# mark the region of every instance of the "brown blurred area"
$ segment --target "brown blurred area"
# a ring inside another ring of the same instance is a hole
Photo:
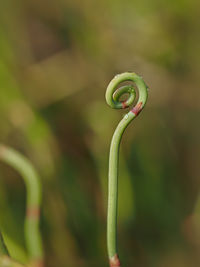
[[[125,266],[151,267],[196,267],[200,265],[199,173],[200,145],[199,102],[200,66],[200,48],[199,22],[200,2],[193,0],[148,1],[115,0],[103,1],[56,0],[18,0],[0,1],[0,142],[9,145],[26,155],[33,163],[40,174],[43,187],[43,199],[41,225],[47,267],[94,267],[107,266],[106,237],[106,217],[108,154],[111,137],[116,126],[125,111],[110,110],[105,101],[105,91],[108,84],[115,74],[127,71],[133,71],[142,76],[149,87],[149,97],[146,107],[140,115],[129,127],[123,136],[120,154],[119,189],[119,247],[120,257]],[[23,262],[27,261],[23,232],[23,226],[26,194],[23,182],[15,171],[0,163],[0,225],[11,254],[16,259]]]

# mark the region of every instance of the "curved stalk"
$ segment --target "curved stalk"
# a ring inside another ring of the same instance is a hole
[[[116,89],[121,82],[130,81],[134,82],[136,84],[138,91],[138,99],[136,104],[123,118],[118,125],[113,135],[110,147],[109,164],[109,171],[108,175],[109,179],[108,190],[108,202],[107,225],[107,242],[109,261],[111,267],[121,267],[117,252],[117,209],[118,187],[118,163],[120,142],[123,134],[125,130],[129,124],[140,112],[143,108],[147,100],[148,94],[147,87],[142,78],[134,73],[125,72],[114,77],[109,84],[106,91],[106,100],[108,104],[113,108],[119,109],[123,109],[128,107],[132,104],[134,100],[136,95],[135,88],[131,85],[126,85]],[[119,100],[121,96],[126,93],[130,94],[129,95],[128,99],[122,102]]]
[[[24,180],[26,186],[27,192],[27,196],[26,213],[24,229],[25,234],[25,238],[28,252],[30,258],[31,266],[38,267],[43,266],[43,253],[41,237],[39,229],[40,206],[41,200],[41,187],[39,178],[37,173],[31,163],[23,156],[18,152],[10,148],[0,144],[0,159],[12,167],[19,172]]]

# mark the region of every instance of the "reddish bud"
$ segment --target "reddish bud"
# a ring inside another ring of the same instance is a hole
[[[40,214],[40,211],[38,207],[31,207],[27,209],[27,217],[38,218]]]
[[[140,113],[140,112],[142,109],[142,104],[144,103],[140,102],[131,110],[136,116]]]
[[[121,265],[117,254],[116,254],[111,258],[110,259],[110,267],[120,267]]]
[[[122,107],[123,109],[127,108],[126,101],[122,101],[124,102],[120,102],[122,103]]]

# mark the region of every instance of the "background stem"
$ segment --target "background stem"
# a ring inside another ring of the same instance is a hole
[[[26,186],[27,192],[27,198],[26,213],[24,230],[26,242],[27,247],[30,259],[34,266],[42,266],[43,257],[43,253],[41,237],[39,229],[40,208],[41,198],[41,189],[40,180],[38,175],[30,161],[18,152],[10,148],[0,144],[0,159],[12,167],[19,172],[24,180]]]

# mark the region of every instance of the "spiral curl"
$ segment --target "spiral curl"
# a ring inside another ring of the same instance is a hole
[[[114,77],[109,84],[106,91],[106,101],[109,106],[116,109],[124,109],[130,107],[133,103],[136,97],[136,90],[134,86],[132,85],[127,85],[117,88],[121,82],[131,81],[135,83],[138,89],[139,97],[137,102],[134,108],[133,107],[132,112],[134,112],[136,108],[140,107],[140,111],[143,108],[146,102],[147,98],[147,87],[142,78],[136,74],[134,73],[128,72],[124,72],[126,73],[119,74]],[[127,93],[129,94],[128,98],[124,101],[119,101],[120,97]]]
[[[117,88],[121,82],[130,81],[134,82],[136,84],[138,91],[138,99],[136,103],[132,109],[125,115],[118,125],[113,135],[110,147],[109,164],[108,183],[108,200],[107,223],[107,242],[108,252],[110,267],[120,267],[120,261],[118,257],[117,250],[117,210],[118,188],[118,169],[119,149],[122,136],[125,130],[129,124],[140,112],[143,108],[147,100],[148,94],[147,87],[142,78],[134,73],[125,72],[117,75],[112,79],[107,88],[105,97],[108,105],[113,108],[119,109],[123,109],[131,106],[136,98],[136,91],[134,85],[127,85]],[[121,96],[128,93],[128,98],[124,101],[120,101]]]

